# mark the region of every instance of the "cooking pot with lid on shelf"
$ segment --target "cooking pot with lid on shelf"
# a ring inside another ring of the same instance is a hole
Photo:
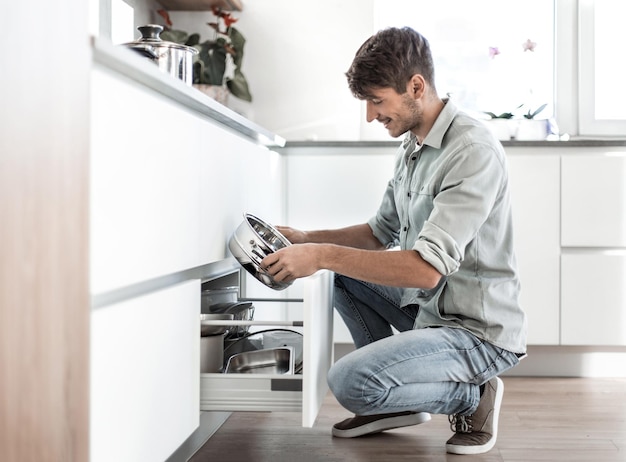
[[[164,28],[160,25],[150,24],[136,28],[141,32],[142,37],[135,41],[123,44],[154,62],[161,71],[183,81],[188,85],[191,86],[193,82],[193,57],[199,52],[195,48],[163,40],[159,37]]]

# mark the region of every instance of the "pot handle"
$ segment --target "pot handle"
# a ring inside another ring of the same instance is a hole
[[[130,48],[144,57],[146,57],[152,60],[157,60],[158,56],[155,52],[153,48],[149,47],[141,48],[136,47],[132,47]]]
[[[157,42],[161,42],[160,33],[164,30],[163,26],[156,24],[150,24],[146,25],[137,27],[142,36],[140,40],[142,41]]]

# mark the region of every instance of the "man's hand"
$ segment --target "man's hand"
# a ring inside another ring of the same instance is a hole
[[[276,229],[293,244],[303,243],[307,242],[306,237],[306,232],[299,230],[286,226],[276,226]]]
[[[265,257],[261,262],[261,266],[278,282],[289,282],[295,279],[305,277],[313,274],[320,269],[319,258],[322,246],[318,244],[296,244],[283,248]]]

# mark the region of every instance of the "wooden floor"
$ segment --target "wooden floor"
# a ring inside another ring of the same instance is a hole
[[[425,424],[354,439],[333,438],[330,433],[333,423],[352,416],[337,403],[329,393],[313,428],[301,428],[300,413],[234,413],[218,431],[189,461],[193,462],[216,461],[259,462],[360,461],[449,461],[527,462],[531,461],[568,462],[626,462],[626,379],[532,378],[504,377],[505,391],[496,446],[489,453],[476,456],[458,456],[445,454],[445,442],[451,434],[446,416],[437,415]]]

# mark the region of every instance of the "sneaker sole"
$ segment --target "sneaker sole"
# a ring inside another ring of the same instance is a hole
[[[492,449],[495,445],[497,438],[499,419],[500,410],[503,397],[504,387],[502,380],[498,377],[496,377],[497,383],[496,395],[494,403],[494,411],[497,410],[494,414],[493,423],[494,432],[491,439],[485,444],[478,446],[470,446],[450,445],[446,444],[446,449],[447,453],[465,455],[481,454],[487,452]]]
[[[431,420],[431,417],[429,413],[422,412],[404,416],[393,417],[376,421],[354,428],[343,430],[332,427],[332,435],[336,437],[345,438],[352,438],[371,434],[375,434],[387,430],[403,427],[421,424]]]

